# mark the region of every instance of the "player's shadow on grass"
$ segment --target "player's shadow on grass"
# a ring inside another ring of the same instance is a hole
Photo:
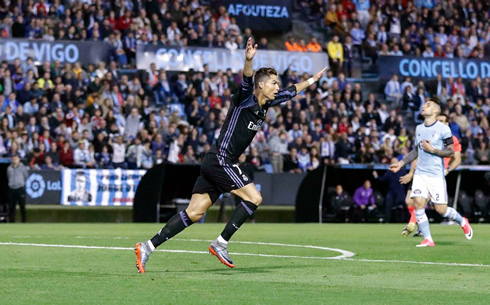
[[[153,271],[150,273],[167,273],[165,272],[174,273],[207,273],[212,272],[227,275],[231,275],[234,273],[268,273],[274,271],[274,270],[287,269],[311,268],[311,265],[301,265],[292,264],[288,265],[277,265],[273,266],[251,267],[243,267],[229,268],[224,266],[221,268],[206,269],[184,270],[170,270],[170,269],[159,271]]]

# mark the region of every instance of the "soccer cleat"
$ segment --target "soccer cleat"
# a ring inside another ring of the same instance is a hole
[[[235,266],[233,262],[229,256],[229,253],[227,249],[227,245],[219,242],[217,238],[216,240],[213,241],[209,247],[209,252],[213,255],[217,257],[222,263],[231,268],[234,268]]]
[[[467,239],[470,240],[472,239],[473,235],[473,231],[471,227],[467,218],[465,217],[463,217],[463,225],[461,226],[464,232]]]
[[[418,245],[415,246],[418,247],[435,247],[435,243],[432,241],[427,240],[429,239],[425,239]]]
[[[135,246],[135,253],[137,258],[136,265],[137,270],[138,268],[138,273],[145,273],[145,268],[146,262],[147,262],[152,251],[149,249],[146,243],[137,243]]]
[[[420,229],[416,229],[418,230],[414,233],[413,237],[423,237],[423,235]]]
[[[416,225],[417,227],[416,223],[412,222],[411,222],[407,225],[406,225],[402,232],[402,234],[404,237],[408,237],[414,230],[415,232]]]

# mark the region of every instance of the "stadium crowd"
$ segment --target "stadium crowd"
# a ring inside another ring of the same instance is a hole
[[[463,58],[481,58],[490,56],[489,4],[484,1],[453,0],[445,1],[405,1],[401,0],[379,1],[349,0],[335,1],[313,0],[298,0],[294,2],[308,20],[320,23],[326,32],[329,42],[322,46],[314,37],[309,41],[290,37],[285,43],[285,50],[304,52],[328,52],[335,77],[343,69],[350,77],[352,61],[356,52],[375,63],[379,55]],[[51,41],[57,39],[87,41],[104,41],[111,45],[112,59],[120,66],[134,66],[136,46],[142,44],[227,48],[231,50],[244,49],[247,38],[254,37],[250,28],[241,29],[234,17],[229,15],[224,5],[213,9],[209,2],[201,0],[165,1],[133,1],[129,0],[115,1],[83,1],[41,0],[39,1],[3,1],[0,5],[1,37],[40,39]],[[269,44],[266,37],[256,37],[260,49],[269,49]]]
[[[229,70],[210,73],[206,64],[202,70],[171,74],[152,65],[143,73],[123,73],[120,67],[134,62],[134,46],[140,43],[229,47],[230,41],[239,46],[252,34],[249,29],[241,30],[222,7],[215,14],[200,1],[119,1],[69,2],[41,0],[0,4],[3,36],[51,40],[56,39],[104,40],[114,46],[111,63],[99,62],[84,67],[78,63],[62,65],[57,61],[36,64],[31,57],[22,63],[18,58],[12,63],[2,62],[0,69],[0,154],[8,158],[18,153],[33,168],[87,167],[94,168],[149,168],[162,162],[198,163],[217,137],[231,103],[232,94],[241,86],[241,72],[234,74]],[[443,24],[444,33],[458,28],[458,40],[458,49],[472,45],[475,32],[480,46],[487,30],[478,26],[488,18],[480,4],[463,1],[459,3],[443,2],[431,7],[429,1],[403,4],[392,0],[379,7],[368,2],[346,1],[333,5],[325,12],[322,0],[304,6],[314,18],[321,16],[314,10],[326,13],[325,20],[334,18],[331,12],[344,12],[338,19],[343,21],[331,27],[333,38],[326,48],[332,60],[331,69],[321,81],[282,106],[270,109],[266,120],[247,153],[247,159],[257,170],[297,173],[315,169],[321,164],[372,163],[389,163],[393,157],[401,158],[413,148],[412,131],[406,129],[406,114],[418,120],[421,106],[428,96],[437,96],[445,103],[451,129],[462,143],[465,162],[469,164],[487,164],[490,157],[488,116],[490,109],[489,79],[477,78],[469,83],[452,79],[412,83],[408,77],[401,84],[396,75],[386,85],[383,99],[374,92],[367,94],[359,83],[349,83],[340,63],[347,62],[345,48],[356,39],[356,31],[366,36],[388,29],[385,43],[394,42],[393,48],[400,44],[402,51],[416,49],[427,42],[424,36],[434,24]],[[310,77],[289,69],[279,72],[283,87]],[[411,25],[408,34],[419,39],[408,39],[394,30],[407,22]],[[355,23],[346,33],[338,30],[346,19]],[[322,49],[313,38],[306,48],[313,52]],[[260,39],[259,48],[267,48],[267,40]],[[464,27],[470,19],[469,30]]]
[[[197,163],[217,137],[231,103],[232,96],[241,82],[241,73],[234,74],[229,70],[213,74],[206,72],[183,72],[172,75],[163,70],[157,70],[154,64],[143,74],[121,74],[113,60],[106,69],[104,62],[84,68],[78,64],[62,66],[57,62],[35,66],[31,58],[24,62],[17,60],[11,65],[3,62],[0,68],[0,112],[0,153],[8,157],[18,153],[34,168],[65,166],[110,168],[114,167],[149,168],[156,164],[167,161],[177,163]],[[446,105],[452,131],[461,140],[466,161],[470,163],[489,163],[490,151],[487,147],[490,134],[487,116],[490,110],[489,79],[477,79],[465,86],[460,79],[427,83],[420,81],[414,85],[408,77],[400,84],[396,75],[385,86],[387,102],[374,93],[365,95],[359,83],[350,83],[342,72],[335,78],[330,69],[321,81],[283,105],[270,109],[266,119],[247,153],[249,161],[260,171],[271,167],[273,172],[302,172],[316,168],[322,163],[389,163],[393,157],[402,157],[413,148],[411,132],[406,130],[404,114],[418,116],[423,101],[430,96],[438,96]],[[280,77],[283,87],[309,77],[287,69]],[[393,110],[388,111],[388,105],[394,105]]]
[[[244,49],[247,38],[253,36],[250,28],[242,29],[237,25],[234,17],[230,17],[224,6],[212,11],[208,1],[199,0],[179,1],[133,1],[129,0],[117,1],[69,1],[55,0],[51,1],[41,0],[39,1],[10,1],[10,5],[3,1],[0,5],[0,18],[3,22],[0,28],[1,37],[40,39],[51,41],[57,40],[96,41],[103,41],[111,45],[111,59],[116,61],[119,67],[134,66],[136,49],[137,45],[183,46],[225,48],[232,50]],[[268,49],[268,43],[267,38],[261,38],[258,43],[261,49]]]
[[[319,24],[326,32],[328,36],[338,36],[340,42],[330,42],[324,48],[328,53],[332,61],[331,66],[336,70],[343,68],[345,72],[350,72],[350,66],[354,53],[358,52],[362,57],[376,63],[378,56],[413,56],[449,58],[477,58],[490,57],[490,48],[489,3],[485,1],[457,0],[433,1],[417,0],[413,1],[397,0],[382,1],[354,0],[331,1],[315,0],[302,0],[298,2],[302,9],[304,17]]]

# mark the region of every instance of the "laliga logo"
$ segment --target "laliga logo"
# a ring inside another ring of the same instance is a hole
[[[26,193],[33,199],[41,197],[44,193],[46,185],[44,180],[42,176],[38,174],[31,174],[29,178],[27,179],[26,184]]]

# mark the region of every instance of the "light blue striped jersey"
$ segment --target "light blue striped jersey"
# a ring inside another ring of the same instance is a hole
[[[438,177],[445,178],[444,171],[444,158],[424,151],[422,147],[422,141],[425,140],[430,141],[433,147],[440,150],[445,149],[444,139],[452,138],[452,134],[450,128],[443,123],[437,121],[430,126],[426,126],[422,123],[416,127],[416,132],[415,143],[418,149],[418,157],[417,166],[415,171],[415,175],[422,175],[430,177]]]

